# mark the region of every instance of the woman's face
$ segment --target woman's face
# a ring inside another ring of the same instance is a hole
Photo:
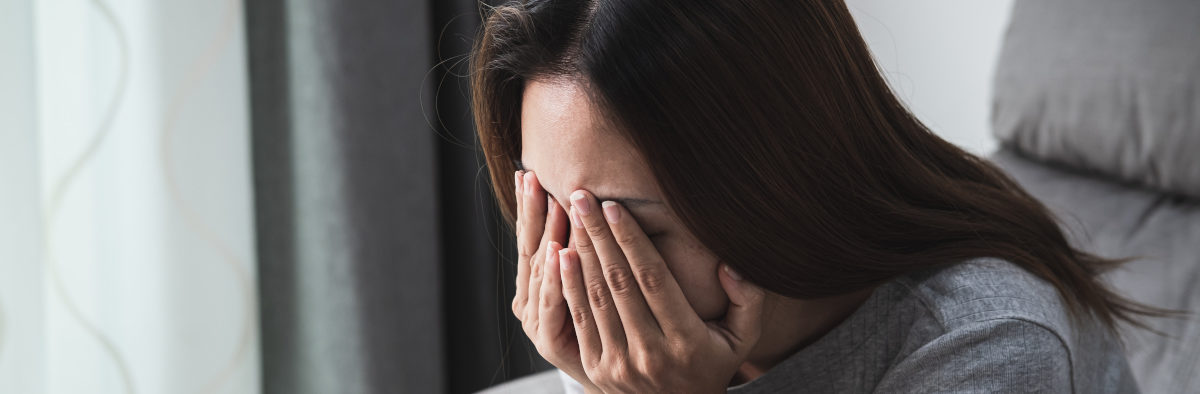
[[[626,206],[656,247],[675,277],[694,310],[703,320],[715,320],[724,314],[728,300],[717,279],[718,259],[698,242],[669,209],[646,162],[632,146],[614,131],[606,128],[578,83],[554,80],[550,81],[531,81],[526,84],[522,105],[521,124],[522,151],[521,160],[524,169],[535,172],[542,186],[559,205],[566,209],[570,206],[569,195],[575,190],[586,189],[600,201],[627,199]]]

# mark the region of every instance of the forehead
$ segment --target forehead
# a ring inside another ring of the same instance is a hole
[[[598,195],[644,198],[657,198],[658,192],[645,162],[626,140],[599,120],[600,113],[596,110],[579,84],[566,81],[535,81],[526,83],[521,109],[521,137],[522,141],[521,160],[527,168],[535,171],[546,189],[559,198],[564,198],[575,189],[584,188]]]

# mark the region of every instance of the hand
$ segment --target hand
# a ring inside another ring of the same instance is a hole
[[[512,306],[514,315],[521,321],[524,332],[531,339],[540,355],[549,362],[565,372],[577,381],[588,391],[596,391],[595,387],[587,378],[580,361],[578,342],[569,321],[559,273],[558,252],[567,241],[567,216],[562,207],[547,196],[533,173],[518,171],[515,175],[517,210],[516,232],[519,258],[516,291]]]
[[[571,194],[571,212],[573,251],[569,250],[560,257],[563,289],[573,321],[583,368],[589,380],[604,392],[725,392],[729,382],[758,340],[761,330],[763,291],[745,281],[727,266],[717,275],[732,304],[721,322],[705,322],[694,312],[659,253],[625,208],[610,200],[601,206],[590,193],[581,190]]]

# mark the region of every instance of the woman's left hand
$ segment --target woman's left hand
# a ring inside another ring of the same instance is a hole
[[[590,193],[580,190],[571,195],[572,249],[562,249],[560,258],[563,289],[576,331],[582,364],[589,379],[604,392],[725,392],[729,382],[758,340],[761,330],[763,291],[744,280],[725,265],[718,279],[731,300],[726,315],[721,322],[705,322],[695,313],[657,250],[626,209],[615,202],[598,203]]]

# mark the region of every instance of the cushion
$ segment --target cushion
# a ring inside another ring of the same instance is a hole
[[[1052,162],[1165,191],[1200,197],[1200,8],[1200,0],[1016,0],[1000,55],[994,82],[993,131],[1003,146],[1045,162]]]

